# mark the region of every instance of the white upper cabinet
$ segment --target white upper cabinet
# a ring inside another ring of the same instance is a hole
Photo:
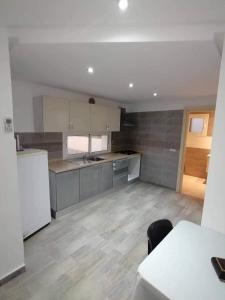
[[[86,102],[78,102],[74,100],[69,100],[60,98],[56,98],[47,96],[43,96],[34,98],[34,110],[35,132],[62,132],[71,131],[84,133],[93,132],[107,132],[120,131],[120,119],[121,109],[114,107],[95,104],[90,104]]]
[[[43,119],[44,131],[47,132],[60,132],[68,130],[69,120],[69,104],[68,100],[57,98],[44,97],[43,102]]]
[[[110,107],[109,110],[110,114],[109,119],[109,129],[111,132],[120,131],[120,125],[121,113],[121,109],[119,108],[114,107]]]
[[[108,130],[107,124],[108,120],[108,112],[106,107],[102,105],[94,104],[90,104],[91,118],[91,129],[93,132],[97,132],[106,131]]]
[[[42,96],[33,98],[34,112],[34,124],[36,132],[62,132],[68,130],[69,122],[69,101],[64,99],[46,96]]]
[[[121,110],[118,108],[107,106],[95,104],[91,104],[90,107],[91,107],[90,112],[91,110],[91,129],[93,132],[110,131],[108,132],[116,131],[120,131],[120,116]]]
[[[89,132],[90,130],[90,107],[89,103],[82,102],[70,101],[69,120],[69,124],[70,130],[73,130],[77,132]]]

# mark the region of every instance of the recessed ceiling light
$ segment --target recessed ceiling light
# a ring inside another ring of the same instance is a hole
[[[133,83],[129,83],[129,88],[133,88],[134,86],[134,84]]]
[[[119,0],[118,5],[120,9],[120,10],[125,11],[128,7],[128,0]]]
[[[88,73],[93,74],[94,72],[94,68],[90,66],[89,68],[88,66]]]
[[[152,96],[157,97],[158,94],[156,92],[152,94],[154,95]]]

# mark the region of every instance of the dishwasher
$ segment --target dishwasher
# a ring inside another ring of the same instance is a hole
[[[120,159],[122,160],[117,160],[113,162],[113,187],[120,186],[118,185],[124,184],[128,182],[128,172],[129,160],[127,159]]]

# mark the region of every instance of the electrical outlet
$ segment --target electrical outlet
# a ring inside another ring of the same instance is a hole
[[[4,129],[5,133],[9,133],[13,132],[13,125],[12,118],[4,118],[3,122],[4,126]]]

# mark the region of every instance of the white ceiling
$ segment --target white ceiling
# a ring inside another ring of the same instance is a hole
[[[13,77],[19,79],[28,80],[53,86],[66,88],[72,90],[84,92],[94,95],[122,101],[146,101],[151,99],[153,92],[157,91],[160,98],[179,98],[215,96],[217,89],[220,58],[213,41],[206,41],[204,42],[178,42],[156,43],[105,43],[79,44],[19,45],[12,50],[11,55],[11,64]],[[87,67],[90,65],[95,68],[95,73],[91,75],[87,73]],[[134,82],[134,88],[129,90],[128,86],[129,82]]]
[[[123,14],[117,7],[118,0],[0,0],[0,26],[8,27],[10,33],[11,65],[13,78],[25,80],[87,93],[94,95],[126,102],[149,101],[152,97],[153,92],[157,91],[160,99],[201,97],[215,97],[217,90],[220,59],[214,37],[215,33],[225,32],[225,0],[129,0],[129,9]],[[87,65],[93,65],[96,73],[91,77],[86,71]],[[129,82],[134,82],[134,89],[128,89]]]
[[[216,23],[225,22],[225,0],[129,0],[129,8],[126,13],[122,14],[118,9],[117,0],[0,0],[0,26],[41,27],[64,26],[114,26],[124,24],[132,24],[136,26],[139,24],[185,24]]]

